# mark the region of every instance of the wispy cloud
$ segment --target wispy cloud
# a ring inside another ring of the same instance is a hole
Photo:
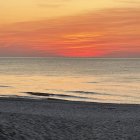
[[[64,6],[64,4],[70,1],[71,0],[46,0],[48,1],[45,0],[44,1],[40,1],[37,5],[38,7],[45,8],[58,8]]]
[[[37,4],[38,7],[45,8],[58,8],[62,6],[62,4],[49,4],[43,3],[45,4],[41,3],[43,4]]]
[[[113,0],[116,1],[125,3],[136,4],[140,4],[140,0]]]

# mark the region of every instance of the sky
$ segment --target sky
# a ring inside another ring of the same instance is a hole
[[[125,57],[140,57],[140,0],[21,0],[23,1],[17,0],[0,0],[0,57],[116,57],[120,58]]]

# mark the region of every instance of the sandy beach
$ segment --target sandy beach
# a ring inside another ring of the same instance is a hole
[[[2,97],[0,100],[0,140],[140,140],[140,105],[130,105],[108,104],[92,103],[76,102],[46,99],[40,100],[31,99],[15,98],[8,98]]]

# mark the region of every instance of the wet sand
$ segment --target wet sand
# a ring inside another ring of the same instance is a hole
[[[38,100],[34,99],[12,98],[1,97],[0,100],[0,140],[140,140],[140,105],[110,104],[75,102],[59,100],[47,99]]]

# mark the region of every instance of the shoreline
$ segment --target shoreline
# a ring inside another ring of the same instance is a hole
[[[22,96],[2,96],[4,95],[0,96],[0,101],[18,101],[33,102],[47,102],[51,103],[49,102],[55,103],[53,102],[59,103],[74,104],[93,105],[105,105],[116,106],[120,107],[118,106],[135,106],[139,107],[138,106],[140,107],[140,104],[134,103],[113,103],[101,102],[97,102],[83,101],[79,101],[73,100],[75,101],[62,99],[53,98],[49,97],[51,98],[38,98],[34,97]]]
[[[53,99],[30,99],[10,97],[11,98],[4,97],[0,97],[0,139],[5,140],[66,140],[94,140],[92,139],[101,140],[116,140],[114,139],[123,140],[129,140],[127,139],[140,140],[140,105],[132,104],[122,104],[100,103],[85,102],[73,101],[69,101]]]

